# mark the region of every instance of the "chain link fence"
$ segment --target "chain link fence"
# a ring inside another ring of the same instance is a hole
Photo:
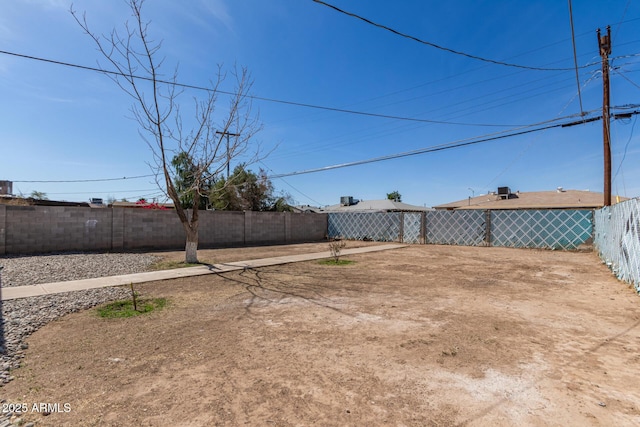
[[[636,291],[640,292],[640,199],[636,198],[595,211],[595,230],[594,245],[601,258],[619,279],[633,285]]]
[[[469,246],[486,246],[486,215],[485,211],[477,210],[460,210],[456,211],[431,211],[425,212],[426,236],[426,243],[431,244],[458,245]]]
[[[334,238],[338,237],[351,240],[358,240],[381,241],[385,242],[394,241],[399,241],[402,235],[401,230],[401,221],[402,213],[398,212],[347,212],[343,213],[329,213],[328,220],[328,234],[330,238]]]
[[[397,241],[407,243],[418,243],[475,246],[503,246],[507,247],[559,249],[571,250],[589,242],[592,236],[593,212],[589,210],[508,210],[502,211],[456,210],[452,211],[400,212],[376,212],[330,213],[328,220],[328,233],[331,238],[339,237],[354,240]]]
[[[534,248],[574,250],[591,239],[593,227],[593,211],[589,210],[497,210],[491,212],[491,246],[498,246],[524,248]]]
[[[491,211],[471,210],[412,212],[330,213],[328,217],[328,236],[358,240],[393,241],[418,244],[422,243],[473,246],[492,246],[574,250],[593,243],[601,259],[609,266],[619,279],[631,284],[640,292],[640,197],[598,210],[553,209],[543,210],[495,210]]]

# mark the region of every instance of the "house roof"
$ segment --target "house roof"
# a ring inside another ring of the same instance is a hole
[[[129,202],[124,202],[114,201],[110,206],[114,208],[148,208],[152,207],[168,209],[174,209],[175,207],[173,203],[151,203]]]
[[[603,193],[578,190],[565,190],[559,189],[555,191],[522,192],[510,193],[508,197],[503,198],[499,195],[492,193],[461,200],[433,207],[438,210],[473,209],[490,209],[494,210],[505,209],[591,209],[604,207],[604,197]],[[628,200],[628,198],[613,195],[612,198],[612,204],[621,201]]]
[[[0,204],[10,205],[17,206],[51,206],[74,207],[88,207],[90,204],[83,202],[73,202],[59,201],[39,199],[35,199],[30,197],[26,198],[6,195],[0,195]]]
[[[391,212],[414,211],[425,211],[430,209],[425,207],[408,204],[387,199],[381,200],[370,200],[366,201],[360,200],[351,205],[347,206],[340,204],[329,206],[322,209],[323,212]]]
[[[296,206],[291,206],[294,212],[299,213],[318,213],[322,211],[322,208],[312,206],[308,205],[298,205]]]

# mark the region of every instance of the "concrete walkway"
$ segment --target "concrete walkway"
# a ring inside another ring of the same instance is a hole
[[[331,252],[321,252],[283,256],[235,262],[174,269],[115,276],[25,286],[15,287],[8,287],[0,289],[0,300],[7,300],[89,289],[118,286],[147,282],[218,273],[230,272],[244,269],[261,267],[327,258],[331,258]],[[402,244],[385,244],[342,250],[341,256],[401,248],[407,246]]]

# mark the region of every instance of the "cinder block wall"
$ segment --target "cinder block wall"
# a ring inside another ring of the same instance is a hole
[[[6,206],[4,205],[0,205],[0,255],[3,255],[5,253],[6,241]]]
[[[94,209],[78,207],[18,206],[5,206],[4,251],[0,247],[0,253],[13,254],[45,252],[98,250],[109,250],[112,246],[112,213],[110,209]]]
[[[183,248],[185,244],[185,233],[182,225],[178,217],[174,211],[166,210],[132,209],[121,209],[124,211],[123,226],[123,250],[155,248],[156,249],[162,249]],[[120,209],[111,209],[116,211]]]
[[[246,243],[244,234],[245,226],[245,212],[209,211],[205,212],[200,212],[199,221],[199,247],[234,246],[242,245]]]
[[[0,205],[0,254],[23,254],[65,251],[101,251],[106,250],[121,251],[141,249],[183,249],[185,244],[185,233],[183,227],[174,211],[135,209],[96,209],[81,207],[13,206]],[[208,248],[248,244],[287,243],[322,240],[327,236],[327,214],[308,214],[265,212],[240,212],[200,211],[199,216],[199,248]]]
[[[328,214],[296,214],[285,217],[290,222],[287,228],[290,232],[286,239],[293,241],[302,241],[307,240],[307,236],[313,236],[313,240],[321,240],[327,238],[328,232]]]

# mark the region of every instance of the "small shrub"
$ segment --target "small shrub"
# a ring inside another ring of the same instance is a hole
[[[319,261],[319,264],[324,265],[348,265],[356,263],[354,262],[356,261],[341,259],[336,262],[336,260],[334,259],[325,259]]]
[[[339,239],[341,238],[337,238],[329,242],[329,247],[331,254],[334,259],[336,264],[338,264],[340,260],[340,256],[342,251],[346,246],[346,241]]]
[[[107,318],[125,318],[137,316],[146,313],[161,309],[165,306],[167,302],[166,298],[156,298],[154,299],[137,299],[136,302],[137,307],[135,308],[132,300],[121,300],[110,303],[98,308],[97,310],[100,317]]]

